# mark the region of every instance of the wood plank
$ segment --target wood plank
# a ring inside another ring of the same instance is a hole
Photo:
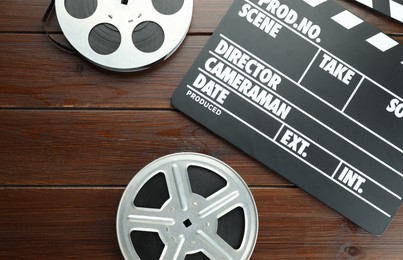
[[[52,45],[44,35],[0,35],[0,64],[2,64],[2,75],[0,79],[0,107],[95,107],[102,108],[106,107],[123,108],[169,108],[171,95],[207,40],[208,36],[197,36],[187,37],[182,46],[166,61],[145,71],[133,73],[124,73],[110,72],[100,68],[87,61],[78,54],[69,54]]]
[[[39,259],[43,258],[50,259],[70,258],[93,259],[118,259],[120,254],[115,233],[115,219],[118,203],[123,189],[95,189],[91,190],[87,189],[0,189],[0,224],[0,259],[15,259],[22,258]]]
[[[41,20],[50,0],[39,0],[23,1],[4,0],[0,2],[0,10],[4,11],[0,19],[0,32],[42,32],[41,25]],[[233,1],[231,0],[195,0],[194,5],[193,16],[190,33],[210,33],[214,30]],[[402,25],[394,20],[387,18],[385,23],[385,16],[373,11],[370,9],[351,0],[336,0],[341,4],[365,20],[387,33],[402,33]],[[57,24],[56,17],[52,16],[48,27],[50,31],[61,31]]]
[[[0,32],[42,32],[41,23],[42,18],[49,4],[50,0],[33,0],[28,2],[23,0],[18,1],[6,0],[0,1],[0,10],[3,10],[4,15],[0,17]],[[195,0],[194,4],[192,21],[189,33],[211,33],[218,24],[222,18],[232,2],[232,0],[222,0],[218,1],[214,0]],[[48,31],[55,32],[61,31],[54,11],[49,19],[47,27]]]
[[[0,6],[3,13],[0,19],[0,149],[0,259],[56,259],[65,258],[88,259],[122,259],[117,243],[115,225],[117,207],[124,188],[137,171],[154,159],[170,153],[188,151],[206,153],[224,161],[236,170],[252,188],[259,209],[260,227],[258,242],[252,259],[350,259],[354,258],[399,259],[403,254],[403,213],[401,209],[384,236],[372,236],[323,204],[204,128],[171,108],[170,99],[174,90],[227,10],[233,0],[195,0],[192,24],[188,36],[175,54],[166,61],[146,71],[135,73],[114,73],[98,68],[78,55],[71,55],[58,49],[48,41],[40,26],[40,20],[50,0],[2,0]],[[374,12],[351,0],[336,0],[353,12],[403,43],[403,25]],[[54,15],[48,27],[60,40],[64,40]]]
[[[170,101],[172,94],[208,39],[208,36],[191,36],[186,38],[184,43],[173,56],[164,62],[148,70],[134,73],[124,73],[110,72],[100,68],[87,61],[78,54],[69,54],[59,49],[50,43],[44,35],[18,34],[0,34],[0,64],[3,64],[0,80],[0,107],[10,108],[21,107],[36,108],[40,107],[65,108],[171,108]],[[403,36],[395,38],[403,44]]]
[[[2,110],[0,114],[0,185],[126,185],[136,172],[153,160],[167,154],[188,151],[206,153],[225,161],[241,174],[250,185],[291,185],[281,177],[244,154],[234,147],[185,117],[177,111],[96,111],[90,110],[86,111]]]
[[[401,258],[402,251],[399,247],[395,246],[380,245],[375,247],[363,245],[362,247],[358,242],[357,245],[350,242],[343,243],[345,244],[339,243],[322,245],[318,244],[311,244],[297,245],[293,244],[289,245],[260,244],[256,247],[251,260],[283,259],[351,259],[381,259],[400,260]]]
[[[0,193],[0,259],[33,258],[59,259],[66,257],[84,259],[121,259],[115,232],[116,212],[123,188],[38,188],[5,189],[1,188]],[[402,234],[403,230],[403,210],[399,213],[385,234],[380,237],[370,235],[311,197],[298,189],[285,188],[277,189],[255,188],[253,192],[258,207],[260,222],[258,241],[252,259],[303,259],[367,258],[376,259],[396,259],[403,254]]]
[[[92,107],[96,106],[101,107],[169,107],[171,94],[196,56],[195,49],[199,50],[208,37],[190,37],[185,46],[179,49],[177,53],[163,64],[166,66],[158,66],[144,72],[134,73],[112,73],[99,68],[85,60],[80,56],[66,53],[55,47],[43,35],[18,35],[14,37],[7,35],[0,35],[0,51],[5,54],[0,58],[2,63],[8,65],[3,67],[3,75],[0,79],[1,93],[0,103],[6,107],[24,106],[33,107]]]

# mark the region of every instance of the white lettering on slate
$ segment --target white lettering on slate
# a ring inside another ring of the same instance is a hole
[[[203,74],[199,74],[198,76],[193,83],[193,86],[199,89],[203,93],[216,100],[218,103],[223,104],[225,100],[230,92],[212,80],[207,80],[207,79]]]
[[[279,32],[282,27],[282,25],[268,17],[263,13],[258,10],[259,9],[252,8],[252,6],[248,4],[244,4],[241,10],[239,11],[238,15],[241,17],[245,17],[248,22],[252,24],[256,27],[263,31],[267,34],[274,38],[276,38]]]
[[[402,102],[396,98],[392,99],[386,109],[389,112],[394,113],[397,118],[403,118],[403,102]]]
[[[301,157],[306,157],[307,155],[308,154],[304,151],[311,144],[290,130],[287,129],[280,141],[283,144],[299,155],[303,156]]]
[[[347,85],[351,82],[350,81],[355,74],[355,72],[350,69],[341,63],[340,63],[335,59],[324,53],[323,58],[323,59],[319,66],[321,68]]]
[[[363,183],[367,180],[352,170],[345,166],[338,178],[341,182],[345,184],[349,187],[361,194],[363,191],[364,190],[360,187]]]

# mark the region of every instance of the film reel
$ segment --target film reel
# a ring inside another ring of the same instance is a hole
[[[238,174],[226,164],[210,156],[194,153],[178,153],[162,157],[145,166],[132,180],[127,187],[121,199],[117,215],[117,232],[120,248],[125,259],[184,259],[188,260],[205,259],[232,259],[236,260],[249,259],[253,251],[256,242],[258,230],[258,218],[256,206],[252,195],[247,186]]]
[[[193,0],[74,0],[56,0],[55,5],[58,21],[65,36],[72,46],[81,54],[92,62],[104,68],[116,71],[136,71],[146,69],[155,63],[166,59],[177,49],[185,37],[191,23]]]

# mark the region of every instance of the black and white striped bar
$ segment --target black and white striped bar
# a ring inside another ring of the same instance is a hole
[[[395,19],[401,22],[403,22],[403,1],[401,0],[355,0],[371,8]]]
[[[378,235],[384,232],[401,205],[403,194],[403,78],[403,48],[395,41],[332,1],[322,0],[236,0],[175,92],[172,101],[174,106],[277,172],[370,232]]]

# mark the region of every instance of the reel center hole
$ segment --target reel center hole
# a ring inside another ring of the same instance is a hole
[[[183,223],[185,226],[187,228],[192,225],[192,222],[188,219],[186,219]]]
[[[127,5],[128,4],[128,0],[121,0],[121,4]]]

